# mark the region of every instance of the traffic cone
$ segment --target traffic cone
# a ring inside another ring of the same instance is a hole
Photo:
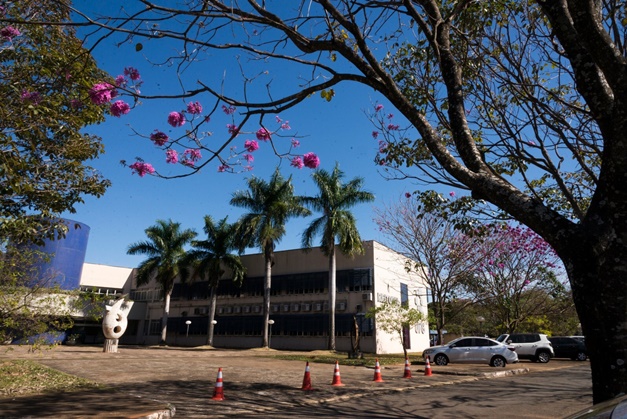
[[[382,378],[380,366],[378,359],[376,359],[375,366],[374,376],[373,381],[376,382],[383,382],[384,380]]]
[[[225,399],[223,391],[223,385],[222,368],[219,368],[216,382],[213,395],[211,400],[223,400]]]
[[[301,390],[313,390],[311,383],[310,371],[309,362],[307,362],[306,365],[304,377],[302,386]]]
[[[336,362],[334,370],[334,374],[333,379],[332,386],[342,386],[345,384],[342,384],[340,374],[339,367],[339,363],[336,359]]]
[[[424,375],[427,376],[432,376],[432,372],[430,364],[429,359],[427,356],[426,359],[425,370]]]
[[[410,364],[408,357],[405,361],[404,373],[403,378],[412,378]]]

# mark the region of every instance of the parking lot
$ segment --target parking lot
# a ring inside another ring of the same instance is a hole
[[[51,395],[48,400],[43,396],[2,400],[3,414],[7,416],[41,415],[46,412],[54,416],[76,417],[113,416],[116,411],[119,417],[141,417],[142,412],[170,403],[176,408],[176,417],[201,417],[209,414],[223,416],[242,416],[247,412],[263,410],[270,412],[281,406],[326,403],[380,393],[447,385],[508,374],[523,374],[530,371],[566,368],[572,362],[557,360],[542,364],[522,361],[502,368],[493,368],[486,365],[450,365],[443,367],[432,367],[433,376],[424,376],[424,365],[411,364],[412,379],[403,378],[404,365],[383,366],[381,370],[383,382],[373,382],[373,368],[346,366],[339,367],[342,386],[332,386],[334,368],[332,364],[309,363],[313,391],[301,391],[306,364],[301,361],[288,361],[272,358],[277,352],[272,350],[225,350],[209,348],[193,348],[121,347],[117,354],[103,353],[101,346],[62,346],[30,354],[25,347],[0,347],[0,359],[31,359],[58,370],[102,383],[116,389],[115,393],[92,395],[80,401],[80,395]],[[225,401],[211,400],[219,368],[222,368]]]

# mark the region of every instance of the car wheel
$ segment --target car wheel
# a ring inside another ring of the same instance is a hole
[[[445,366],[447,365],[449,361],[447,357],[446,356],[442,354],[439,354],[434,357],[434,364],[440,366]]]
[[[543,352],[539,352],[536,357],[537,362],[543,363],[547,363],[549,362],[551,357],[550,356],[549,352],[541,351]]]
[[[586,361],[587,359],[587,354],[584,352],[578,352],[576,358],[574,358],[578,361]]]
[[[505,367],[507,363],[505,359],[503,357],[499,356],[496,356],[492,358],[490,362],[490,366],[495,367]]]

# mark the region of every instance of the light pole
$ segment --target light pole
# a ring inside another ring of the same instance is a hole
[[[272,333],[272,325],[274,324],[274,320],[270,319],[269,321],[268,319],[269,328],[269,332],[268,345],[269,349],[271,345],[270,345]]]
[[[483,333],[483,323],[485,322],[485,318],[482,316],[477,316],[477,320],[479,324],[480,333]]]
[[[186,337],[188,337],[189,332],[189,328],[192,322],[189,320],[188,319],[185,323],[187,327],[186,333]]]

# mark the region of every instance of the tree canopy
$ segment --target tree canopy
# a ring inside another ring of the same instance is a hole
[[[34,241],[64,233],[65,225],[55,220],[63,212],[74,212],[74,205],[83,201],[83,195],[101,196],[110,184],[103,176],[86,163],[105,151],[100,138],[83,132],[83,127],[104,121],[105,110],[89,101],[88,92],[96,82],[109,77],[97,65],[72,28],[62,24],[69,22],[69,11],[64,4],[54,1],[19,1],[2,7],[1,14],[4,22],[0,23],[0,95],[4,98],[0,110],[0,238],[18,241]],[[34,20],[48,22],[41,25],[6,24],[7,20]]]

